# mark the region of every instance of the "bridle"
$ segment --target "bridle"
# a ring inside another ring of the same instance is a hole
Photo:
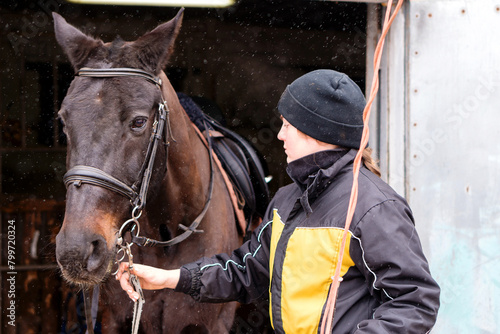
[[[82,68],[75,75],[82,77],[104,78],[123,77],[137,77],[142,78],[155,85],[160,91],[161,100],[158,105],[146,154],[136,181],[130,186],[100,169],[92,166],[78,165],[71,168],[63,177],[66,189],[72,184],[78,188],[84,183],[104,188],[117,193],[128,198],[132,206],[132,217],[123,223],[118,233],[117,244],[116,265],[128,255],[129,267],[133,265],[130,247],[134,244],[141,246],[154,246],[167,247],[180,243],[194,233],[202,233],[203,231],[197,229],[208,209],[212,197],[214,176],[211,138],[206,123],[206,140],[208,148],[211,173],[207,199],[202,210],[189,227],[179,223],[179,226],[184,232],[169,240],[161,241],[139,236],[140,228],[138,220],[146,203],[149,186],[160,141],[164,138],[166,162],[165,173],[167,172],[169,138],[172,138],[169,117],[169,109],[162,90],[162,79],[145,71],[131,68],[112,68],[106,69]],[[87,290],[85,298],[85,309],[88,333],[93,333],[96,315],[91,307],[93,298],[95,306],[96,293],[94,288],[92,300]],[[142,303],[135,303],[132,333],[137,332],[142,308]],[[137,280],[134,284],[142,296],[142,290]],[[130,233],[129,241],[125,241],[126,233]]]
[[[165,136],[166,155],[168,158],[169,114],[169,110],[166,101],[161,93],[161,98],[153,125],[153,129],[147,150],[146,156],[136,181],[130,186],[109,174],[95,167],[80,165],[75,166],[68,171],[64,176],[64,182],[67,188],[71,184],[78,187],[83,183],[99,186],[117,193],[128,198],[135,210],[142,210],[146,203],[146,197],[152,173],[159,142]],[[144,71],[130,68],[117,68],[105,69],[83,68],[76,73],[77,76],[85,77],[106,78],[115,77],[134,76],[143,78],[157,86],[161,92],[162,81],[159,77],[156,77]]]
[[[120,229],[118,243],[128,231],[132,231],[131,242],[140,246],[158,246],[165,247],[174,245],[184,240],[193,233],[202,232],[197,229],[207,210],[211,201],[213,186],[213,171],[212,142],[208,130],[206,139],[208,144],[211,174],[209,186],[209,194],[203,209],[188,228],[180,223],[179,226],[185,232],[167,241],[160,241],[140,236],[133,230],[138,227],[138,220],[146,203],[147,195],[157,151],[161,139],[165,137],[166,157],[168,161],[168,148],[170,144],[168,139],[171,135],[169,116],[170,111],[162,91],[162,80],[145,71],[131,68],[114,68],[106,69],[82,68],[77,72],[77,76],[85,77],[104,78],[133,76],[142,78],[156,85],[160,91],[161,98],[153,125],[153,129],[145,158],[136,181],[130,186],[100,169],[91,166],[77,165],[73,167],[65,174],[63,179],[67,188],[72,184],[78,187],[85,183],[108,189],[128,198],[132,206],[132,218],[125,222]]]

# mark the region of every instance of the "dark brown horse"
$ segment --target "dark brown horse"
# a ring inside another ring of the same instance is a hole
[[[181,243],[168,248],[139,248],[133,245],[134,261],[162,268],[175,268],[201,257],[234,250],[241,243],[230,198],[220,171],[215,167],[211,176],[210,159],[206,145],[193,127],[167,78],[162,71],[170,55],[182,22],[182,10],[175,18],[132,42],[117,40],[108,44],[88,36],[66,22],[61,16],[54,14],[56,37],[77,73],[83,68],[101,69],[124,68],[141,70],[161,79],[161,90],[153,83],[143,77],[130,75],[101,78],[78,76],[73,80],[59,112],[68,139],[67,160],[68,170],[80,165],[91,167],[113,177],[128,186],[136,182],[146,158],[152,130],[156,126],[158,107],[163,95],[170,110],[165,127],[168,138],[162,138],[154,161],[146,204],[140,217],[141,235],[160,240],[170,239],[182,233],[179,224],[189,226],[203,209],[209,195],[209,180],[213,177],[212,199],[200,226],[204,233],[194,233]],[[57,259],[64,278],[71,283],[86,286],[100,284],[104,286],[100,309],[105,311],[102,322],[104,332],[130,332],[133,305],[110,274],[115,257],[118,232],[123,222],[131,217],[131,200],[118,192],[90,183],[76,183],[68,186],[64,221],[56,241]],[[140,327],[141,331],[149,333],[226,333],[232,324],[236,307],[235,303],[223,304],[198,304],[189,296],[169,291],[145,291],[145,303]],[[169,141],[168,150],[162,141]]]

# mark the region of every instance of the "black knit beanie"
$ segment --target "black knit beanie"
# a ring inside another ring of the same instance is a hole
[[[323,142],[350,148],[359,148],[363,129],[363,112],[366,102],[363,94],[359,87],[345,74],[331,70],[316,70],[300,77],[287,86],[278,103],[278,111],[285,119],[297,129],[313,138]]]

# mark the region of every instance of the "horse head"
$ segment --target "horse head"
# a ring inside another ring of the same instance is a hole
[[[67,137],[67,169],[71,170],[76,166],[85,166],[102,172],[126,185],[136,184],[147,155],[147,149],[156,120],[156,114],[162,98],[161,90],[143,77],[131,76],[102,78],[75,76],[62,103],[59,116],[64,125],[64,131]],[[130,199],[115,191],[93,184],[76,182],[68,185],[65,216],[62,227],[56,238],[56,254],[58,263],[66,280],[74,284],[89,285],[101,282],[112,266],[116,251],[117,236],[120,226],[130,215],[131,210]],[[56,39],[68,57],[76,73],[85,68],[99,69],[130,68],[144,71],[155,77],[160,76],[172,50],[181,25],[183,13],[181,9],[174,19],[161,25],[131,43],[118,39],[108,44],[88,36],[69,24],[59,14],[53,13]],[[154,164],[149,194],[159,190],[166,167],[166,148],[160,144]],[[164,74],[164,84],[173,92]]]

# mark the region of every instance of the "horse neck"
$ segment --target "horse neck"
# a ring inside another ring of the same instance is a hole
[[[208,194],[208,185],[210,178],[210,163],[207,149],[180,103],[175,92],[163,71],[160,77],[163,83],[162,88],[163,95],[167,102],[169,110],[169,118],[167,126],[167,131],[171,132],[168,139],[169,143],[167,162],[167,172],[162,182],[161,190],[153,204],[156,209],[159,205],[164,208],[162,216],[166,215],[169,222],[173,227],[180,223],[190,223],[203,208]]]

